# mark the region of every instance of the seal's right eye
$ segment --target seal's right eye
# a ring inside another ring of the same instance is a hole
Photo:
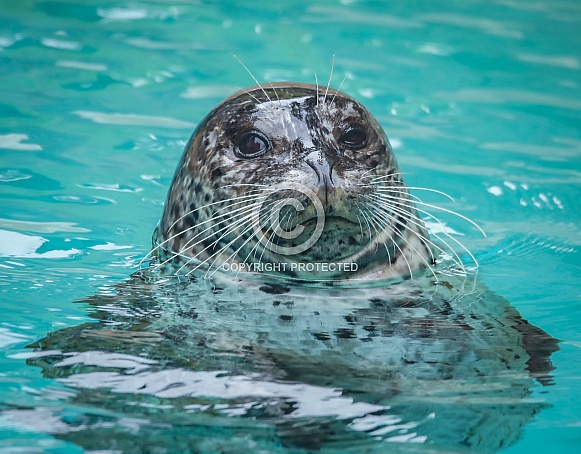
[[[344,132],[340,138],[340,142],[350,149],[357,150],[363,148],[367,143],[367,132],[362,128],[353,128]]]
[[[268,139],[263,135],[257,132],[249,132],[242,135],[238,141],[238,145],[235,151],[236,156],[245,159],[249,159],[257,157],[265,153],[269,149],[270,145]]]

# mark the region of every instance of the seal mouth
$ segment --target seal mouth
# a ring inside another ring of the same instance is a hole
[[[329,215],[324,218],[325,224],[343,224],[346,226],[355,226],[359,227],[359,223],[349,217],[341,215]],[[306,227],[310,227],[316,225],[320,220],[315,216],[308,219],[296,223],[300,224]]]

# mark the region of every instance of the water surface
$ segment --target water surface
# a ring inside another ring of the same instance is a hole
[[[577,397],[581,345],[579,193],[581,178],[581,52],[578,45],[581,26],[581,8],[575,1],[411,2],[332,1],[230,2],[138,1],[89,2],[4,0],[0,8],[0,186],[0,306],[5,317],[0,321],[0,447],[6,451],[78,452],[96,445],[99,435],[120,427],[128,434],[140,434],[139,428],[148,424],[150,445],[168,446],[193,434],[217,440],[233,440],[229,450],[244,446],[268,429],[261,422],[217,410],[213,426],[203,416],[184,425],[177,412],[168,412],[164,402],[108,387],[109,406],[89,389],[46,372],[56,371],[31,360],[29,345],[55,332],[78,333],[67,339],[70,348],[87,323],[97,324],[99,309],[85,298],[113,293],[112,286],[126,281],[148,249],[177,160],[193,128],[218,101],[254,81],[232,55],[240,57],[260,81],[294,80],[311,83],[328,79],[334,54],[333,85],[362,101],[384,126],[410,186],[429,186],[449,193],[457,204],[430,194],[421,196],[467,215],[485,229],[487,237],[456,218],[442,216],[481,262],[478,277],[498,298],[505,298],[528,320],[562,342],[554,355],[551,386],[532,381],[530,401],[542,408],[508,444],[507,452],[576,452],[581,442],[581,405]],[[409,426],[386,429],[400,423],[386,418],[375,426],[360,424],[358,434],[383,429],[377,439],[362,437],[359,446],[377,450],[424,445]],[[332,398],[348,395],[348,383],[311,383],[301,395],[288,378],[279,384],[287,391],[267,389],[263,392],[303,396],[295,410],[305,412],[312,393]],[[355,399],[338,407],[355,412],[329,415],[329,425],[365,414],[373,415],[373,403]],[[148,338],[133,344],[144,368],[157,356],[147,350],[157,340]],[[280,444],[273,432],[269,451],[293,449]],[[152,409],[135,418],[135,402]],[[100,424],[99,430],[76,430],[91,423]],[[203,370],[188,364],[180,364],[184,370]],[[220,383],[219,376],[203,384]],[[387,437],[402,435],[387,445]]]

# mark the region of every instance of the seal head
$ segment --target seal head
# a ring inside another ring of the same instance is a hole
[[[341,92],[312,85],[287,82],[249,88],[235,94],[217,106],[199,125],[188,142],[172,182],[162,218],[154,235],[155,247],[171,259],[180,257],[189,268],[206,267],[245,271],[268,271],[301,279],[341,280],[348,279],[386,279],[404,277],[434,261],[428,237],[413,205],[385,133],[370,112],[357,101]]]

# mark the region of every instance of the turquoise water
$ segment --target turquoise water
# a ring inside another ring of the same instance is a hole
[[[481,263],[478,276],[494,293],[505,298],[528,320],[562,342],[553,356],[553,386],[534,385],[531,398],[546,404],[505,452],[578,452],[581,442],[581,403],[578,392],[581,369],[580,234],[579,185],[581,179],[581,7],[577,1],[490,1],[392,2],[354,1],[202,2],[172,1],[103,2],[3,0],[0,6],[0,300],[0,452],[81,452],[92,448],[100,434],[59,430],[89,416],[115,417],[138,435],[140,423],[126,407],[132,400],[108,403],[95,398],[72,402],[78,391],[31,362],[29,345],[56,331],[94,322],[95,307],[80,301],[128,278],[148,250],[177,161],[193,128],[218,101],[254,81],[232,55],[238,56],[260,81],[296,80],[305,82],[326,81],[335,55],[333,84],[359,100],[378,118],[392,142],[409,185],[434,188],[449,193],[457,203],[430,198],[473,219],[487,232],[487,238],[454,217],[445,218]],[[153,418],[167,437],[183,437],[179,419]],[[229,439],[229,418],[223,418],[212,434]],[[383,443],[373,449],[389,450],[393,445]],[[161,402],[146,402],[161,412]],[[271,451],[284,449],[273,440]],[[114,445],[99,448],[116,453]]]

